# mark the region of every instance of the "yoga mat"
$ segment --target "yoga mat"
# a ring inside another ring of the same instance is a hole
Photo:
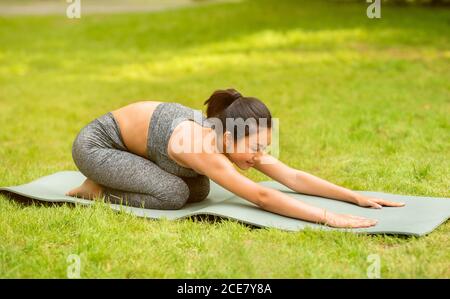
[[[295,199],[338,213],[352,214],[375,219],[379,221],[374,227],[353,229],[345,228],[334,228],[272,213],[264,210],[254,204],[235,195],[211,180],[211,189],[207,199],[201,202],[187,204],[180,210],[162,210],[137,208],[114,204],[109,204],[113,210],[122,210],[140,217],[156,219],[164,217],[173,220],[198,215],[212,215],[234,220],[259,227],[271,227],[288,231],[297,231],[307,228],[329,230],[338,230],[357,233],[380,234],[395,234],[421,236],[428,234],[449,218],[450,214],[450,198],[444,198],[401,195],[370,191],[354,191],[358,193],[394,201],[406,202],[404,207],[384,207],[380,209],[363,208],[353,204],[337,200],[297,193],[285,186],[275,181],[269,181],[259,182],[259,184],[284,192]],[[65,202],[86,205],[90,205],[94,201],[63,195],[69,190],[81,184],[86,178],[83,174],[77,171],[61,171],[32,181],[26,184],[16,186],[0,187],[0,193],[7,192],[46,202]]]

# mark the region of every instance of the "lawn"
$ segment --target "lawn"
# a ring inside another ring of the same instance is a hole
[[[412,195],[450,197],[450,119],[450,9],[416,6],[382,6],[382,19],[367,19],[365,3],[328,1],[250,0],[237,3],[214,4],[159,12],[84,16],[80,19],[69,19],[64,16],[0,16],[0,186],[18,185],[61,170],[77,170],[71,156],[72,142],[80,128],[103,113],[142,99],[178,102],[204,111],[203,102],[215,89],[230,87],[263,100],[280,121],[280,159],[292,166],[353,190],[367,190]],[[430,234],[421,238],[386,235],[362,235],[340,232],[321,232],[309,230],[295,233],[269,229],[255,229],[233,221],[167,220],[147,220],[112,211],[100,203],[92,207],[24,205],[0,195],[0,277],[67,277],[68,255],[77,254],[81,260],[81,277],[236,278],[367,277],[368,255],[379,255],[382,278],[450,277],[450,225],[448,221]],[[242,172],[255,181],[270,179],[254,170]]]

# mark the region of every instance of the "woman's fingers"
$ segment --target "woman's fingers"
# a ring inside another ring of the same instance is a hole
[[[354,224],[355,227],[369,227],[374,225],[378,222],[375,220],[365,219],[367,220],[355,220],[353,224]]]
[[[373,219],[370,219],[354,215],[346,214],[330,214],[327,224],[333,227],[349,228],[368,227],[376,225],[378,221]]]
[[[360,228],[369,227],[374,225],[377,223],[372,222],[357,220],[359,221],[350,221],[346,223],[345,227],[352,228]]]
[[[381,209],[382,207],[382,205],[381,205],[376,202],[371,200],[372,201],[369,201],[371,209],[372,208]]]
[[[406,204],[402,202],[395,202],[382,199],[378,198],[371,198],[371,201],[373,201],[381,205],[385,206],[398,207],[403,206]]]
[[[371,198],[367,197],[363,199],[365,200],[359,202],[358,205],[365,207],[375,208],[379,209],[383,207],[379,204],[378,203],[378,199],[374,198]]]
[[[354,219],[361,220],[373,220],[365,217],[349,214],[346,214],[348,215],[344,215],[346,216]]]
[[[346,218],[344,225],[346,227],[354,227],[352,228],[361,227],[369,227],[374,225],[379,221],[372,219],[370,219],[354,215],[351,215],[347,214],[345,215],[341,215]]]
[[[369,198],[369,202],[372,203],[371,206],[372,207],[377,208],[381,208],[382,206],[399,207],[403,206],[406,204],[402,202],[395,202],[386,200],[379,198]]]
[[[348,214],[345,216],[352,218],[362,220],[367,220],[368,218],[363,217],[355,215]]]
[[[385,206],[398,207],[404,206],[405,204],[406,203],[400,202],[394,202],[383,200],[382,200],[381,204]]]

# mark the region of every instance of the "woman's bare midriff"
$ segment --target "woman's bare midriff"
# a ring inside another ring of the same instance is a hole
[[[130,152],[148,159],[147,150],[147,142],[149,123],[154,111],[158,104],[163,103],[158,101],[138,101],[140,102],[135,102],[112,111],[111,112],[119,126],[119,128],[124,144]],[[169,153],[169,156],[178,164],[183,167],[190,168],[189,166],[179,161],[173,153]],[[179,130],[174,130],[175,134]]]

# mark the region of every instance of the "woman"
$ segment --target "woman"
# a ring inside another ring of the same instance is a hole
[[[296,200],[279,191],[259,185],[241,174],[234,168],[233,164],[243,170],[253,167],[297,192],[342,200],[366,207],[379,208],[383,205],[397,207],[405,205],[362,195],[286,165],[264,151],[271,141],[271,112],[258,98],[242,96],[236,89],[216,90],[207,101],[207,119],[201,112],[174,102],[141,101],[125,106],[102,115],[85,126],[78,134],[73,143],[72,154],[75,164],[87,178],[81,186],[69,191],[66,195],[93,199],[101,196],[112,202],[153,209],[179,209],[187,203],[202,201],[209,193],[209,179],[237,195],[268,211],[308,221],[326,224],[333,227],[371,227],[378,221],[356,216],[337,214]],[[245,130],[239,134],[235,125],[232,130],[226,120],[254,120],[253,125],[245,126]],[[180,145],[191,145],[180,150]]]

